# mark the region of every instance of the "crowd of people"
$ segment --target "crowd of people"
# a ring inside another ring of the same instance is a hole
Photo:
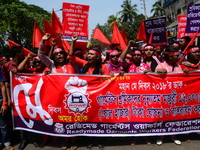
[[[11,132],[13,132],[10,123],[12,119],[9,119],[11,115],[10,108],[12,108],[13,104],[11,100],[10,87],[10,71],[13,73],[28,73],[39,74],[43,73],[47,75],[51,73],[83,74],[102,75],[108,75],[112,76],[119,75],[123,75],[126,73],[147,73],[149,72],[154,73],[183,72],[187,73],[191,71],[200,69],[200,50],[198,46],[189,45],[191,38],[189,37],[182,37],[180,42],[175,41],[171,45],[159,46],[156,47],[150,44],[144,44],[140,47],[132,40],[128,42],[126,49],[122,50],[119,45],[112,46],[112,48],[106,51],[106,55],[102,58],[102,49],[98,46],[90,46],[83,54],[83,50],[79,48],[75,49],[76,41],[78,40],[78,36],[74,35],[72,38],[70,50],[67,52],[63,48],[55,47],[56,41],[52,40],[52,46],[47,55],[45,52],[45,42],[51,39],[51,35],[47,33],[42,37],[38,51],[38,55],[30,52],[26,58],[21,46],[12,46],[10,57],[9,59],[4,56],[0,57],[0,66],[1,64],[0,77],[1,92],[0,99],[1,110],[0,117],[0,123],[1,131],[0,146],[4,147],[8,150],[14,150],[14,148],[11,144]],[[63,143],[61,148],[64,150],[70,146],[72,150],[78,149],[77,137],[70,138],[66,138],[62,138]],[[20,130],[21,142],[18,149],[23,150],[28,143],[28,132]],[[37,140],[33,145],[44,147],[50,136],[56,143],[57,137],[52,136],[42,135],[43,142],[39,144]],[[174,134],[172,138],[175,143],[179,145],[182,143],[179,141]],[[156,143],[161,146],[163,137],[159,137]],[[103,144],[98,141],[99,150],[103,149]],[[152,141],[148,138],[146,138],[147,144],[150,145]],[[187,57],[182,53],[187,47]],[[90,150],[93,144],[89,144],[87,148]],[[184,57],[184,61],[180,61],[180,57]],[[131,144],[131,145],[135,145],[135,139]]]

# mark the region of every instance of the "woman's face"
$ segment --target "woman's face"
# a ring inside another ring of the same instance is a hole
[[[120,54],[112,54],[111,56],[110,54],[110,59],[113,64],[118,64],[118,60],[120,56]]]
[[[148,48],[150,49],[145,49],[144,52],[145,56],[148,57],[152,57],[153,53],[154,53],[154,49]]]
[[[66,58],[66,57],[63,51],[59,51],[61,52],[55,52],[54,55],[54,59],[57,64],[61,64],[64,63],[64,62]]]
[[[33,64],[37,71],[42,71],[46,68],[45,67],[44,63],[40,60],[34,60]]]
[[[95,63],[96,63],[96,62],[99,57],[99,56],[93,53],[90,53],[90,51],[87,55],[87,57],[88,63],[92,64]]]
[[[170,58],[172,63],[176,63],[180,60],[180,56],[178,55],[171,55]]]
[[[133,54],[133,62],[136,63],[136,64],[141,62],[141,54]]]

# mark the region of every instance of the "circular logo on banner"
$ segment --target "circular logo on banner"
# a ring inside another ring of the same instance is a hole
[[[65,131],[64,126],[63,128],[63,124],[59,123],[57,123],[56,122],[54,131],[57,133],[64,133]]]
[[[86,110],[88,105],[88,101],[87,97],[82,93],[77,92],[70,94],[67,99],[66,101],[67,103],[68,108],[72,111],[75,112],[81,112],[85,110],[85,108]]]

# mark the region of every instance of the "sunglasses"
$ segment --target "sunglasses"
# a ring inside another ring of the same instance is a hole
[[[55,52],[54,55],[63,54],[65,53],[62,51],[59,52]]]
[[[121,56],[119,55],[111,55],[111,58],[115,58],[115,57],[119,58]]]

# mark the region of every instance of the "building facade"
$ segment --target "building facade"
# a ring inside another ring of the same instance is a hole
[[[162,3],[163,8],[165,8],[167,21],[166,20],[167,26],[166,28],[173,34],[176,34],[178,22],[177,19],[179,18],[176,16],[181,15],[187,15],[187,6],[190,4],[195,4],[200,3],[200,0],[161,0],[161,5]]]

